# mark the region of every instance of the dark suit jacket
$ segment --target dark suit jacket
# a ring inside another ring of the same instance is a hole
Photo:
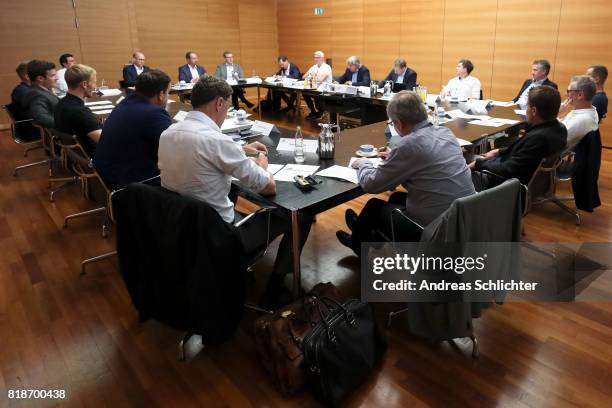
[[[572,186],[576,207],[581,210],[591,212],[597,207],[601,205],[600,197],[598,191],[598,179],[601,163],[601,155],[602,145],[599,130],[588,133],[584,136],[574,149],[576,155],[572,175]]]
[[[513,102],[516,102],[520,97],[523,92],[533,81],[532,79],[527,79],[529,80],[525,80],[520,90],[517,95],[513,100]],[[551,81],[547,78],[546,78],[543,83],[542,85],[545,86],[549,86],[558,89],[558,88],[557,84]]]
[[[302,75],[299,69],[296,65],[290,63],[289,68],[289,74],[288,78],[298,79],[298,80],[302,79]],[[279,70],[276,74],[277,75],[282,76],[284,71],[285,70],[280,69]]]
[[[403,83],[406,87],[407,90],[412,90],[416,85],[417,77],[417,73],[413,70],[407,67],[406,71],[403,78]],[[391,81],[395,83],[398,77],[394,70],[392,69],[385,79],[379,82],[379,87],[382,87],[386,81]]]
[[[54,110],[59,101],[58,97],[50,91],[35,85],[35,86],[30,87],[24,98],[29,114],[32,119],[34,124],[48,128],[54,128],[55,123],[54,118]]]
[[[357,72],[357,82],[351,84],[354,86],[370,86],[370,73],[368,68],[362,65],[359,68]],[[352,81],[353,73],[347,68],[344,74],[338,79],[338,83],[343,84],[348,81]]]
[[[137,74],[136,69],[133,64],[128,65],[124,66],[123,71],[123,77],[125,85],[125,87],[130,87],[135,86],[135,83],[138,75]],[[147,72],[151,69],[147,66],[144,66],[143,68],[143,72]]]
[[[518,178],[523,185],[527,185],[531,177],[543,159],[562,152],[565,149],[567,137],[567,129],[557,119],[534,126],[527,127],[525,136],[517,140],[506,148],[500,150],[500,156],[490,160],[477,159],[475,166],[477,170],[487,170],[506,178]]]
[[[13,106],[13,114],[16,120],[22,120],[29,119],[29,115],[27,107],[25,103],[25,96],[30,89],[30,85],[26,82],[22,82],[14,88],[11,94],[11,102]]]
[[[188,64],[187,64],[180,66],[178,70],[179,77],[179,81],[184,81],[189,84],[192,80],[191,70],[189,68]],[[196,64],[196,69],[197,71],[199,76],[203,75],[206,71],[204,67],[197,65]]]

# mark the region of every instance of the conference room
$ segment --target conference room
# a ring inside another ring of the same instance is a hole
[[[0,406],[176,406],[285,407],[612,406],[612,276],[610,272],[612,133],[607,117],[606,81],[612,61],[607,25],[612,9],[605,1],[549,0],[542,1],[370,0],[191,0],[180,4],[159,0],[55,0],[45,4],[28,0],[3,2],[0,86],[0,341]]]

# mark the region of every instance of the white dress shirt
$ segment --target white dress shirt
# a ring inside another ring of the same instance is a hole
[[[220,214],[224,221],[230,223],[234,222],[234,207],[228,196],[233,176],[253,190],[259,192],[269,184],[270,174],[245,155],[244,150],[228,136],[222,133],[216,123],[204,113],[197,111],[190,111],[182,122],[173,124],[161,134],[159,142],[158,159],[162,186],[179,193],[191,195],[206,202]]]
[[[526,107],[528,99],[528,95],[531,88],[535,87],[542,86],[544,82],[544,80],[540,80],[538,81],[532,81],[532,82],[523,92],[519,98],[516,103],[523,109]]]
[[[567,145],[568,149],[573,149],[587,133],[598,129],[598,121],[599,121],[596,109],[593,107],[582,109],[575,109],[569,112],[563,120],[562,123],[567,127]]]
[[[136,65],[134,65],[135,71],[136,69],[137,76],[138,76],[143,73],[144,70],[144,66],[143,68],[140,68]]]
[[[59,97],[64,97],[67,92],[68,88],[65,79],[66,68],[63,68],[57,71],[57,80],[55,88],[55,94]]]
[[[444,93],[450,93],[451,97],[466,98],[480,99],[480,94],[481,86],[480,81],[476,78],[469,75],[464,78],[456,77],[452,78],[444,88]]]
[[[406,72],[407,69],[404,69],[400,75],[398,75],[396,80],[395,83],[403,84],[404,76]]]
[[[194,82],[199,78],[199,74],[197,69],[197,65],[193,67],[192,66],[188,64],[189,69],[191,73],[192,78],[192,82]]]
[[[285,70],[281,70],[283,76],[288,77],[289,77],[290,73],[291,64],[288,64],[287,68]]]
[[[304,76],[307,76],[308,74],[315,75],[317,80],[317,84],[326,83],[331,83],[333,79],[332,74],[332,68],[326,63],[322,63],[320,67],[315,64],[310,68]]]
[[[233,65],[226,64],[226,80],[233,80],[233,74],[234,70]]]

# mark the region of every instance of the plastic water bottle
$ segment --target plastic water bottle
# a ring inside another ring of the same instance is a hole
[[[303,163],[305,159],[304,156],[304,142],[302,133],[301,128],[302,127],[298,126],[295,135],[295,140],[294,159],[297,164],[299,164]]]

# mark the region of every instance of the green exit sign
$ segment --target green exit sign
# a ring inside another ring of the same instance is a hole
[[[320,7],[316,7],[318,8],[314,8],[314,15],[317,16],[322,16],[324,13],[324,8]]]

